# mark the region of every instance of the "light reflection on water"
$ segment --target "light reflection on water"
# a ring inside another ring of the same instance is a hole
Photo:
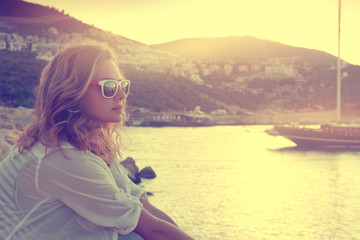
[[[360,178],[358,174],[360,170],[360,152],[352,151],[302,151],[296,148],[294,144],[283,138],[270,136],[263,132],[271,126],[225,126],[221,127],[187,128],[128,128],[127,132],[130,140],[126,141],[131,151],[126,152],[124,156],[133,156],[139,167],[152,166],[157,175],[156,179],[143,181],[142,185],[155,196],[150,197],[150,201],[173,217],[184,230],[197,239],[217,239],[221,240],[240,239],[360,239]]]

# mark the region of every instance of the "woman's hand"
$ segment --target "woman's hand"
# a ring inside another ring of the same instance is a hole
[[[144,208],[143,208],[135,231],[139,233],[145,240],[194,240],[194,239],[181,230],[176,226],[166,221],[161,219],[154,216]]]
[[[152,205],[149,201],[147,197],[146,197],[144,193],[140,198],[140,201],[143,205],[144,209],[145,209],[151,214],[154,216],[174,225],[177,226],[177,225],[174,220],[170,217],[164,212]]]

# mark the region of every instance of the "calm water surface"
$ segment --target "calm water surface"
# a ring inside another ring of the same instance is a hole
[[[231,240],[236,239],[272,239],[276,240],[307,239],[360,239],[360,151],[306,151],[295,148],[293,143],[281,137],[272,137],[263,132],[271,126],[222,126],[220,127],[188,128],[130,128],[126,129],[129,139],[124,139],[130,149],[123,155],[133,157],[140,168],[151,166],[158,176],[153,180],[146,180],[140,185],[155,195],[149,198],[152,203],[172,216],[185,231],[197,239]]]

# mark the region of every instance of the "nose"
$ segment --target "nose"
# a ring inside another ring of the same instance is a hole
[[[115,97],[118,99],[122,100],[126,98],[126,96],[124,92],[121,88],[119,85],[118,90]]]

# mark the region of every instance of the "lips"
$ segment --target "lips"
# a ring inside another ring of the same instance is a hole
[[[112,108],[112,110],[118,111],[122,111],[123,107],[121,106],[116,107]]]

